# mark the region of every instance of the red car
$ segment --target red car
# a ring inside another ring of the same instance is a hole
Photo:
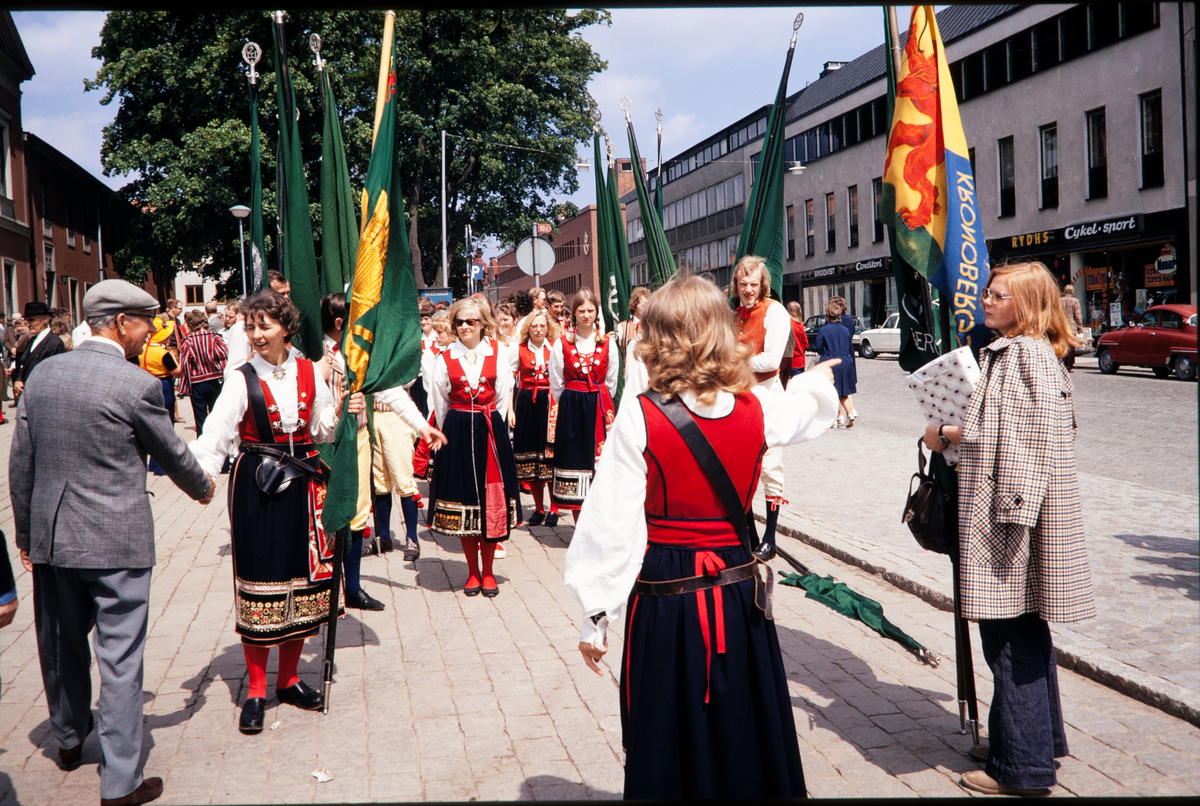
[[[1124,364],[1149,367],[1157,377],[1166,378],[1173,370],[1180,380],[1195,380],[1197,355],[1197,306],[1169,304],[1149,307],[1132,325],[1102,334],[1095,345],[1100,373],[1113,374]]]

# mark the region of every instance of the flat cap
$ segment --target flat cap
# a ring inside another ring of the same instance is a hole
[[[158,309],[161,305],[155,298],[142,289],[124,280],[112,279],[101,281],[89,289],[83,299],[84,317],[108,316],[135,311],[150,311]]]

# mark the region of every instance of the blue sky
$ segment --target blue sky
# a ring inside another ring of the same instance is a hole
[[[592,81],[590,88],[602,111],[604,125],[615,138],[619,155],[627,153],[618,98],[628,96],[642,154],[653,161],[656,106],[664,111],[664,158],[670,157],[774,98],[796,11],[806,12],[788,87],[792,92],[817,79],[824,61],[850,61],[883,41],[883,21],[880,6],[857,7],[684,9],[614,9],[611,26],[594,26],[583,34],[609,66]],[[14,12],[14,18],[37,74],[23,86],[23,125],[116,189],[128,178],[102,176],[100,158],[103,127],[112,120],[116,110],[100,106],[101,92],[84,93],[83,79],[94,77],[100,62],[91,58],[91,48],[98,45],[103,12]],[[594,178],[589,171],[580,174],[580,191],[569,198],[581,207],[594,201]],[[907,25],[908,7],[897,9],[901,31]],[[590,144],[580,154],[591,158]]]

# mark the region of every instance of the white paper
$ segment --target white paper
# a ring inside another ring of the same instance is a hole
[[[311,776],[317,779],[318,783],[322,783],[330,781],[333,777],[327,769],[320,769],[312,771]]]
[[[972,394],[981,376],[979,367],[969,347],[961,347],[924,365],[908,377],[908,384],[915,394],[928,422],[940,425],[961,425],[963,421]],[[955,444],[946,448],[943,454],[948,464],[955,465],[958,461],[959,448]]]

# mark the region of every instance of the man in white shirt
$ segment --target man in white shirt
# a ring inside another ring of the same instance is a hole
[[[245,332],[238,302],[229,302],[225,307],[223,317],[225,327],[221,334],[227,344],[228,352],[225,374],[226,381],[232,372],[249,360],[251,353],[251,346]]]

